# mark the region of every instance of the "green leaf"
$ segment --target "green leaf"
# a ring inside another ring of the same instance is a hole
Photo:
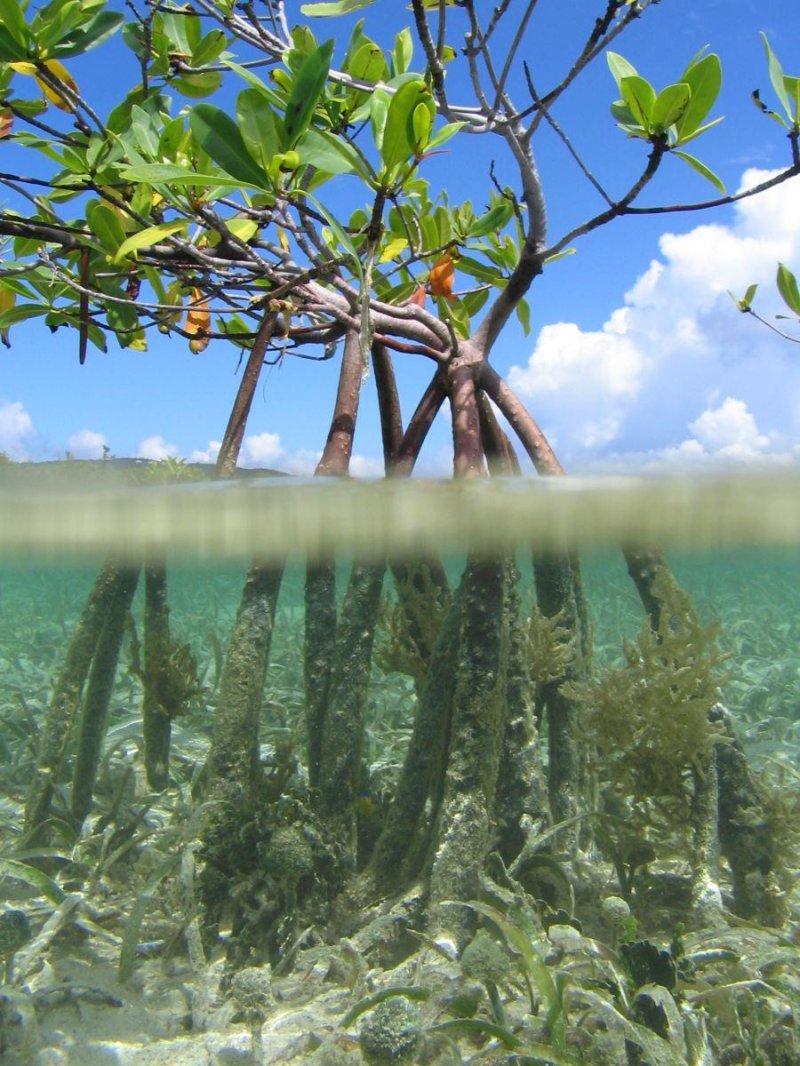
[[[0,23],[15,41],[25,47],[30,39],[30,33],[21,7],[17,0],[0,0]]]
[[[314,110],[326,84],[335,41],[331,39],[323,44],[303,62],[294,79],[290,95],[286,105],[284,124],[288,146],[292,147],[309,126]]]
[[[786,75],[784,78],[784,84],[790,100],[790,105],[793,110],[793,121],[796,126],[800,117],[800,78]]]
[[[274,106],[282,108],[284,102],[280,95],[277,93],[253,72],[247,68],[243,67],[229,59],[223,57],[220,62],[243,78],[250,86],[254,88],[266,99]]]
[[[381,148],[381,155],[386,168],[391,169],[406,161],[416,153],[414,126],[414,113],[419,104],[423,105],[435,114],[435,103],[424,81],[415,78],[406,82],[400,86],[392,98],[388,109]]]
[[[50,307],[31,304],[20,304],[0,313],[0,329],[4,330],[17,323],[35,317],[47,314]],[[2,870],[2,860],[0,860],[0,873]]]
[[[412,116],[412,133],[415,155],[420,156],[428,146],[433,126],[435,111],[430,109],[425,102],[420,102],[415,106]]]
[[[385,80],[388,75],[388,67],[382,51],[376,43],[368,39],[359,46],[348,65],[348,71],[352,77],[360,81],[375,83]]]
[[[445,144],[458,132],[468,124],[464,122],[453,122],[445,125],[433,134],[427,146],[427,151],[431,152]]]
[[[656,98],[654,89],[646,80],[638,75],[632,75],[627,77],[623,77],[620,82],[620,89],[624,102],[628,107],[634,119],[648,134],[653,128],[652,116]]]
[[[376,0],[334,0],[334,2],[326,2],[312,3],[301,5],[300,12],[307,17],[332,17],[346,14],[370,6]]]
[[[723,121],[723,116],[719,116],[711,121],[700,126],[693,132],[687,136],[679,138],[676,142],[676,144],[685,145],[709,130]]]
[[[777,278],[777,285],[781,296],[786,304],[793,313],[800,316],[800,292],[795,275],[782,263],[778,265]]]
[[[354,270],[359,280],[363,285],[363,269],[358,251],[349,236],[333,214],[318,200],[306,191],[305,196],[325,219],[342,250],[348,253],[353,262]]]
[[[297,145],[296,149],[303,164],[312,166],[327,174],[345,174],[357,172],[363,177],[369,178],[356,151],[336,136],[326,131],[309,129]]]
[[[610,50],[607,54],[607,63],[621,93],[621,82],[623,78],[637,76],[636,68],[631,64],[621,55]]]
[[[545,265],[556,262],[560,260],[575,254],[577,250],[574,247],[570,247],[545,258],[544,263]]]
[[[394,48],[392,54],[392,60],[393,74],[396,77],[407,72],[413,57],[413,39],[409,27],[406,27],[396,35]]]
[[[513,213],[513,206],[508,201],[504,200],[494,204],[487,212],[478,218],[470,225],[467,236],[473,238],[478,238],[500,230],[506,225]]]
[[[716,101],[719,94],[722,82],[721,64],[718,56],[712,53],[689,66],[682,76],[681,82],[688,84],[691,92],[691,100],[677,123],[678,143],[685,142],[700,132],[701,125]]]
[[[205,66],[216,61],[224,50],[227,43],[226,35],[222,30],[214,29],[206,33],[192,54],[191,63],[193,67]]]
[[[387,118],[391,98],[386,91],[377,89],[369,97],[369,112],[374,141],[379,152],[382,148]]]
[[[27,50],[24,46],[17,42],[2,23],[0,23],[0,62],[8,62],[23,61],[27,59]]]
[[[758,288],[758,284],[751,284],[746,291],[744,297],[740,299],[735,296],[729,289],[728,294],[742,313],[749,311]]]
[[[230,116],[220,109],[210,104],[199,104],[191,110],[189,118],[191,130],[200,148],[208,154],[214,162],[229,174],[246,184],[263,189],[270,189],[270,183],[264,170],[255,163],[247,149],[237,125]]]
[[[187,73],[171,81],[170,85],[187,98],[194,99],[204,98],[218,91],[222,84],[222,76],[220,72],[209,71],[202,73]]]
[[[252,87],[239,94],[236,105],[236,117],[243,142],[252,159],[268,172],[273,156],[284,150],[285,146],[281,121],[258,90]]]
[[[767,57],[770,80],[777,97],[790,122],[795,120],[791,110],[789,98],[786,89],[782,67],[771,48],[766,34],[762,31],[761,35]]]
[[[682,151],[673,150],[673,154],[681,158],[699,174],[708,180],[717,188],[720,193],[725,194],[725,186],[717,175],[695,157]]]
[[[10,859],[0,859],[0,875],[16,879],[33,887],[53,903],[61,903],[66,895],[56,882],[36,868],[25,863]]]
[[[501,1042],[506,1049],[511,1050],[521,1047],[521,1041],[508,1029],[495,1023],[478,1018],[454,1018],[439,1022],[428,1027],[426,1032],[432,1034],[447,1032],[459,1032],[493,1037]]]
[[[110,205],[97,201],[90,201],[86,207],[86,218],[90,229],[98,238],[104,249],[111,254],[115,254],[126,239],[126,234],[119,216]]]
[[[637,124],[629,108],[622,100],[611,103],[610,109],[613,116],[622,130],[630,137],[647,138],[648,134],[641,126]]]
[[[652,114],[652,125],[654,130],[664,132],[679,120],[684,113],[691,99],[691,91],[689,85],[685,83],[678,83],[666,87],[659,93],[654,102]]]
[[[48,57],[63,59],[83,54],[99,45],[115,33],[124,22],[123,14],[106,11],[100,11],[89,23],[70,32],[48,50]]]
[[[408,247],[408,242],[407,238],[401,236],[391,238],[387,243],[381,252],[378,261],[381,264],[397,259]]]
[[[187,168],[172,164],[141,164],[122,168],[119,173],[125,180],[138,183],[159,184],[167,184],[181,187],[212,186],[223,188],[242,188],[246,183],[236,178],[217,175],[198,173]]]
[[[124,982],[133,974],[138,939],[142,924],[148,908],[159,885],[172,871],[182,856],[178,853],[171,855],[157,866],[144,886],[137,891],[135,903],[128,915],[122,940],[118,970],[119,981]]]
[[[531,328],[530,315],[530,306],[526,299],[521,299],[517,305],[516,309],[516,313],[519,321],[522,326],[525,337],[529,336]]]
[[[138,232],[127,238],[119,248],[114,258],[116,262],[120,262],[126,257],[139,250],[153,246],[164,239],[187,228],[188,220],[179,220],[154,226]]]

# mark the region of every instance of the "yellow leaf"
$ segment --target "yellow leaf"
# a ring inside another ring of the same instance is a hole
[[[187,311],[185,329],[191,336],[190,345],[190,350],[195,354],[201,353],[209,345],[210,313],[207,299],[200,289],[193,289],[191,295],[191,304]]]
[[[62,111],[73,112],[75,107],[41,78],[39,67],[31,62],[21,61],[9,64],[16,72],[34,77],[47,100]],[[51,75],[66,86],[72,93],[79,94],[78,86],[66,69],[60,62],[54,59],[47,59],[42,62]]]

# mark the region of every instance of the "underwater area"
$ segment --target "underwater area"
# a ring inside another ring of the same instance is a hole
[[[665,549],[631,539],[622,551],[580,492],[568,498],[574,543],[525,537],[523,513],[501,530],[489,500],[489,533],[470,541],[470,517],[438,552],[407,529],[355,557],[330,517],[309,516],[310,531],[287,558],[268,548],[271,527],[253,515],[237,546],[233,487],[216,487],[210,509],[229,539],[192,552],[146,524],[120,551],[127,516],[103,528],[107,548],[68,545],[70,494],[52,504],[46,533],[8,528],[30,520],[25,499],[4,502],[0,597],[0,1061],[16,1064],[307,1063],[317,1066],[592,1064],[790,1066],[800,1061],[800,538],[791,501],[777,537],[730,536],[730,511],[703,533],[692,498],[663,508]],[[436,485],[401,487],[435,530]],[[194,506],[181,487],[158,489],[179,513]],[[631,513],[646,513],[652,483],[631,498]],[[369,512],[347,506],[352,525],[372,530]],[[754,505],[751,484],[745,511],[763,517],[774,505]],[[332,538],[306,559],[321,527]],[[665,524],[678,513],[685,519],[682,537]],[[546,499],[540,527],[558,505]]]

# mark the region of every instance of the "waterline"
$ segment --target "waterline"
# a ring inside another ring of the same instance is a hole
[[[365,558],[416,556],[426,552],[501,551],[532,544],[543,550],[626,544],[685,545],[705,549],[741,546],[800,544],[800,473],[661,478],[647,477],[611,477],[469,481],[343,481],[258,478],[238,483],[203,482],[169,486],[71,488],[63,491],[15,485],[0,488],[0,553],[52,558],[93,557],[108,552],[136,560],[147,554],[223,559],[257,556],[267,561],[295,554],[314,556],[333,551],[351,552]]]

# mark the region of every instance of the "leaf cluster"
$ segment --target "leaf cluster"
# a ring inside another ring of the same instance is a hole
[[[722,81],[721,63],[718,56],[713,53],[706,55],[704,49],[695,55],[677,82],[669,85],[657,93],[653,87],[623,56],[611,51],[607,53],[608,64],[622,98],[611,105],[612,114],[627,135],[665,146],[724,193],[724,187],[719,178],[695,157],[677,149],[719,124],[721,118],[705,121],[719,94]]]

